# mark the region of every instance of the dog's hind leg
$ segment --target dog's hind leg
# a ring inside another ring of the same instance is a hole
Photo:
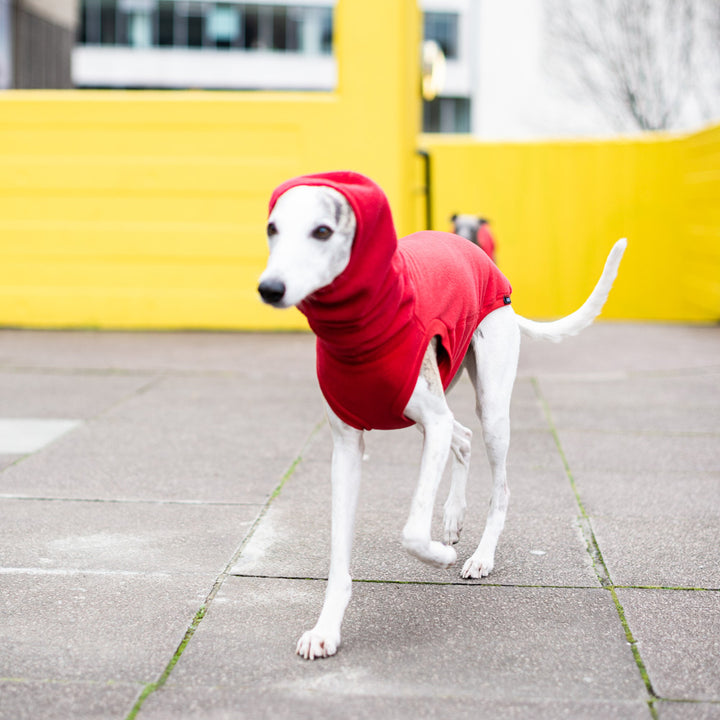
[[[467,366],[476,391],[477,412],[482,424],[484,439],[493,479],[492,497],[485,527],[479,546],[471,557],[465,562],[461,575],[466,578],[478,578],[488,575],[493,569],[496,546],[505,523],[510,491],[507,485],[506,464],[510,434],[510,401],[517,368],[519,349],[519,331],[512,308],[504,307],[490,313],[481,323],[473,338],[467,361]]]
[[[433,509],[437,491],[449,454],[453,435],[454,419],[445,399],[437,364],[435,340],[429,345],[424,358],[421,372],[412,395],[403,414],[418,424],[424,435],[420,474],[417,487],[412,501],[410,513],[403,531],[403,544],[408,552],[423,561],[439,567],[447,567],[455,562],[457,557],[454,549],[431,539],[431,528]]]
[[[451,448],[453,455],[451,486],[444,508],[443,522],[444,526],[444,543],[450,545],[458,542],[463,525],[466,507],[466,489],[471,451],[472,431],[454,420]]]
[[[327,657],[335,654],[340,643],[340,631],[345,611],[351,597],[352,583],[349,569],[354,530],[355,513],[361,477],[361,469],[364,446],[363,432],[349,426],[339,419],[328,406],[327,413],[333,439],[333,448],[331,474],[332,488],[332,517],[330,569],[323,608],[314,629],[304,633],[298,642],[296,652],[306,659]]]

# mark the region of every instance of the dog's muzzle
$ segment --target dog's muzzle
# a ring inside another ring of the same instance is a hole
[[[269,279],[261,282],[258,287],[258,291],[263,301],[268,304],[274,305],[280,302],[284,297],[286,290],[286,286],[282,281],[274,279]]]

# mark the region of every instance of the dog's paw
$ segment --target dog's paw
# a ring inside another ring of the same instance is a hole
[[[477,579],[488,576],[492,570],[494,565],[493,559],[478,559],[473,556],[465,562],[461,573],[461,577],[467,579]]]
[[[464,510],[460,512],[451,512],[446,509],[443,520],[444,528],[444,533],[443,540],[446,546],[458,543],[461,531],[462,531],[464,518]]]
[[[454,564],[457,560],[457,554],[453,548],[436,541],[419,541],[408,538],[404,538],[403,545],[410,554],[422,561],[428,564],[444,569]]]
[[[296,649],[297,654],[307,660],[311,660],[329,657],[336,653],[340,642],[339,636],[333,637],[317,631],[313,629],[304,633],[298,641]]]
[[[441,568],[447,568],[453,565],[457,562],[457,553],[453,548],[438,542],[430,542],[430,563]]]

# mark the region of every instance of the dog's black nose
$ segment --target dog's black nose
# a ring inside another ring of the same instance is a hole
[[[269,304],[276,304],[285,296],[286,289],[285,285],[281,280],[271,279],[260,283],[258,287],[258,291],[263,301]]]

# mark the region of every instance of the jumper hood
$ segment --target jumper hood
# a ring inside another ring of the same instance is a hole
[[[360,349],[362,355],[374,352],[384,341],[388,323],[382,320],[388,314],[383,308],[396,307],[401,311],[403,288],[401,273],[402,260],[397,252],[398,244],[390,207],[384,192],[375,182],[361,174],[349,171],[337,171],[296,177],[280,185],[272,194],[269,207],[270,213],[281,195],[296,186],[325,186],[340,192],[352,207],[356,221],[356,232],[348,266],[333,282],[304,299],[298,306],[319,338],[328,343],[333,354],[341,356],[351,352],[356,360]],[[358,325],[363,335],[362,350],[358,343]]]

